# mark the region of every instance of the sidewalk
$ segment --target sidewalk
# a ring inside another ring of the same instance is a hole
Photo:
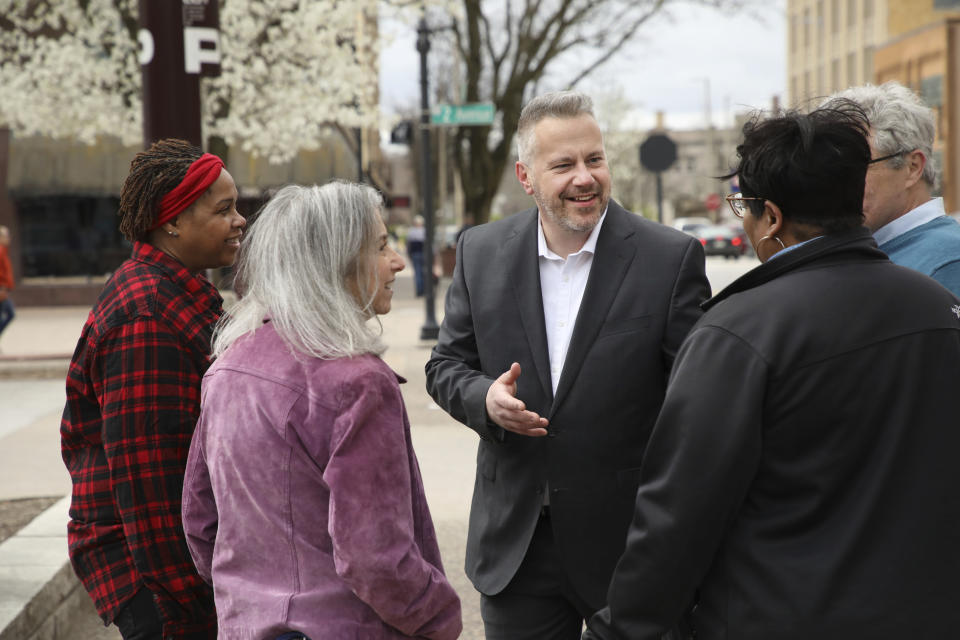
[[[15,318],[0,337],[0,379],[23,378],[65,378],[68,364],[89,311],[88,307],[17,307]]]
[[[0,500],[45,496],[68,496],[71,484],[59,454],[59,421],[64,399],[64,380],[70,359],[89,309],[79,307],[17,308],[17,316],[0,339],[0,397],[5,405],[0,424]],[[467,520],[475,472],[476,434],[451,419],[426,395],[424,368],[432,344],[418,339],[425,315],[423,298],[415,298],[410,268],[399,274],[391,313],[382,317],[384,340],[389,347],[383,359],[409,382],[402,387],[412,427],[413,438],[448,577],[462,598],[464,618],[463,640],[478,640],[483,637],[478,595],[463,573]],[[65,536],[67,499],[56,503],[27,528],[0,545],[0,638],[77,638],[96,640],[119,638],[114,628],[102,629],[68,565]],[[49,619],[42,636],[22,635],[22,628]],[[441,320],[446,282],[442,281],[436,296],[436,319]]]

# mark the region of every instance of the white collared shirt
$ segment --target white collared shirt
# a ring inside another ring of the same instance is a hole
[[[574,324],[577,318],[596,249],[597,239],[606,214],[606,209],[581,249],[564,259],[548,248],[538,214],[538,249],[540,278],[553,392],[556,392],[568,349]]]
[[[881,245],[913,229],[929,222],[938,217],[946,215],[942,197],[933,198],[903,215],[880,228],[873,235],[877,244]]]

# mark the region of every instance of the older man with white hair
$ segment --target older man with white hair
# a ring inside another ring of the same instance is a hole
[[[956,294],[960,296],[960,223],[945,215],[942,197],[932,197],[938,176],[932,157],[935,128],[934,114],[911,90],[893,81],[877,86],[869,84],[844,90],[831,96],[825,104],[837,98],[851,99],[865,110],[871,124],[869,139],[873,159],[867,173],[863,209],[866,226],[871,230],[878,245],[894,262],[929,275]]]

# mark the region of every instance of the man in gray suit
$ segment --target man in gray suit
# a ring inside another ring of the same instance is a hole
[[[571,91],[538,96],[524,107],[518,126],[517,178],[538,206],[497,222],[467,229],[458,242],[457,262],[439,338],[426,367],[428,391],[440,406],[481,436],[466,552],[466,572],[479,592],[487,639],[579,639],[582,621],[604,605],[608,582],[626,541],[645,444],[663,399],[667,376],[680,342],[700,315],[699,304],[709,296],[701,245],[689,236],[631,214],[610,199],[611,183],[602,137],[589,97]]]

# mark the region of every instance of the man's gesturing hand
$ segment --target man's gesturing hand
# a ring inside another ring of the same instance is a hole
[[[547,434],[546,428],[548,420],[531,411],[527,411],[524,403],[516,397],[517,391],[516,382],[522,372],[519,363],[513,363],[508,371],[504,372],[488,389],[485,403],[488,416],[492,421],[505,429],[521,435],[530,436],[543,436]]]

